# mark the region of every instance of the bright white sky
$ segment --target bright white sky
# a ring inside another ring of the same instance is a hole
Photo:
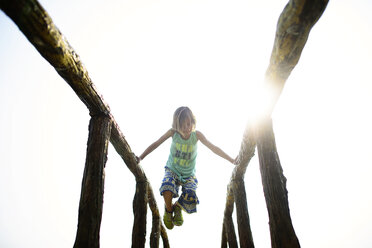
[[[107,2],[87,0],[41,0],[42,4],[79,55],[87,68],[94,83],[107,102],[134,152],[139,154],[170,127],[173,111],[180,105],[189,105],[198,119],[197,127],[207,138],[233,156],[237,155],[245,126],[253,109],[257,107],[255,87],[262,82],[272,48],[277,20],[287,1],[199,0],[184,1],[112,0]],[[277,146],[287,183],[292,221],[302,247],[307,248],[351,247],[366,248],[372,247],[372,179],[371,127],[372,85],[371,75],[372,61],[372,2],[368,0],[331,0],[325,12],[312,31],[299,63],[290,77],[273,115]],[[72,247],[75,239],[82,176],[84,169],[89,117],[88,111],[72,90],[38,53],[10,19],[0,12],[0,153],[1,160],[0,187],[0,247],[15,248]],[[200,145],[197,167],[199,182],[198,196],[201,202],[197,215],[185,215],[184,226],[168,232],[172,247],[219,247],[226,192],[233,166],[215,155]],[[133,176],[110,144],[107,166],[103,217],[101,229],[101,247],[130,247],[133,221],[132,204],[135,184]],[[270,247],[268,219],[262,188],[257,156],[249,164],[245,178],[252,229],[256,247]],[[159,207],[163,213],[163,201],[158,192],[169,148],[170,140],[145,159],[142,164],[154,190]]]

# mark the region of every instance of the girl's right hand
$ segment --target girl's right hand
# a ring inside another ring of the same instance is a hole
[[[238,155],[233,162],[234,165],[238,165],[240,161],[239,155]]]
[[[141,160],[140,157],[136,156],[135,156],[137,164],[139,164]]]

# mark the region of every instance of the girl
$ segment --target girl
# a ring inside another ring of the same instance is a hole
[[[169,138],[172,137],[172,142],[168,159],[165,168],[165,175],[160,188],[160,193],[163,197],[165,202],[165,210],[163,218],[164,224],[168,229],[172,229],[175,225],[180,227],[183,223],[183,219],[181,209],[188,213],[192,213],[196,212],[196,206],[199,202],[195,192],[197,187],[198,182],[195,176],[195,162],[197,154],[197,142],[199,141],[216,154],[234,164],[235,160],[218,147],[214,145],[199,131],[195,131],[196,120],[191,110],[187,107],[179,107],[175,112],[173,116],[173,121],[172,128],[169,130],[156,141],[149,146],[137,159],[139,162]],[[179,186],[182,186],[182,193],[180,197],[178,196]],[[172,198],[179,198],[173,206],[172,204]]]

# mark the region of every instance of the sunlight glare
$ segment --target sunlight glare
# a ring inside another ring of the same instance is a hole
[[[274,92],[270,86],[266,83],[258,83],[255,85],[251,86],[251,91],[250,96],[248,100],[248,106],[250,106],[248,113],[249,119],[251,123],[258,123],[264,118],[268,117],[271,113],[271,105],[274,94]]]

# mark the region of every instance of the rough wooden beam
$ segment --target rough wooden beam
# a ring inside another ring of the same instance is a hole
[[[157,208],[157,205],[155,197],[154,197],[152,189],[148,188],[148,200],[149,206],[152,212],[152,228],[150,236],[150,246],[151,248],[155,248],[159,247],[159,242],[161,235],[161,230],[162,224],[159,211]],[[163,239],[163,243],[168,241],[168,239]],[[148,187],[152,187],[150,186],[148,185]]]
[[[79,207],[78,228],[74,248],[79,248],[88,247],[97,248],[100,246],[99,242],[103,203],[104,187],[104,169],[107,159],[107,153],[111,128],[111,120],[106,116],[92,116],[89,127],[89,136],[88,141],[86,162],[82,184],[81,195]]]
[[[239,176],[234,180],[234,196],[236,208],[237,218],[236,216],[238,227],[239,239],[240,247],[254,248],[254,244],[250,225],[250,221],[248,211],[248,207],[245,188],[244,179]]]
[[[262,182],[269,218],[269,222],[272,248],[280,248],[284,247],[289,248],[299,248],[300,245],[294,230],[291,220],[286,185],[286,179],[283,173],[276,147],[274,134],[271,119],[265,119],[257,129],[257,145]]]
[[[266,89],[269,93],[268,104],[268,111],[266,115],[256,127],[257,137],[256,137],[262,181],[266,203],[269,214],[269,220],[272,248],[286,247],[291,248],[300,247],[300,245],[291,222],[286,186],[286,180],[283,174],[278,155],[276,149],[275,140],[270,117],[275,106],[284,87],[286,81],[299,60],[303,49],[307,41],[310,32],[312,28],[322,15],[328,3],[328,0],[290,0],[279,17],[275,39],[269,65],[265,75],[265,83]]]
[[[161,235],[163,242],[163,248],[170,248],[169,241],[165,227],[162,224],[161,226]]]
[[[110,113],[110,109],[96,89],[86,69],[77,54],[53,22],[51,18],[41,5],[35,0],[0,0],[0,7],[16,24],[26,37],[34,46],[37,50],[56,70],[72,88],[89,110],[91,115],[102,114],[109,115],[113,123],[111,142],[119,153],[129,168],[135,176],[144,179],[144,173],[142,169],[138,167],[131,149],[114,118]]]
[[[234,207],[234,195],[232,191],[229,187],[231,187],[230,183],[228,186],[228,191],[226,198],[225,210],[224,212],[222,237],[221,242],[221,247],[227,247],[227,243],[229,245],[228,246],[233,248],[238,247],[234,224],[233,222],[232,215]]]
[[[265,75],[265,81],[272,94],[270,94],[269,113],[269,117],[284,87],[284,85],[290,74],[299,61],[303,49],[307,41],[310,32],[315,23],[316,23],[323,13],[328,3],[328,0],[291,0],[285,7],[278,20],[274,44],[271,55],[270,62]]]
[[[138,180],[145,181],[147,180],[146,176],[142,168],[139,164],[137,164],[136,158],[129,145],[119,127],[119,126],[112,115],[111,114],[111,118],[113,122],[112,130],[112,134],[110,140],[111,143],[114,147],[117,152],[121,157],[129,169],[134,175]]]
[[[110,140],[115,149],[122,158],[129,169],[139,181],[147,181],[146,176],[141,166],[136,163],[135,156],[125,138],[114,118],[110,113],[110,109],[96,89],[85,68],[79,57],[53,22],[50,16],[38,2],[37,0],[0,0],[0,9],[11,18],[26,37],[43,57],[55,68],[58,74],[62,76],[75,92],[80,99],[87,107],[91,116],[102,115],[109,116],[112,122],[112,127]],[[150,207],[154,215],[159,213],[150,184],[149,183],[148,188],[149,201],[153,204]],[[169,245],[166,230],[162,228],[161,235],[166,245]]]
[[[228,187],[227,193],[223,228],[225,232],[226,238],[222,235],[222,247],[227,237],[227,240],[230,247],[235,247],[236,237],[234,241],[235,232],[231,226],[232,225],[232,216],[234,201],[236,204],[237,210],[238,226],[240,246],[243,247],[254,247],[253,239],[250,225],[244,182],[244,176],[249,162],[254,155],[256,146],[253,128],[253,126],[247,126],[243,138],[239,154],[239,164],[234,169]]]
[[[133,205],[134,221],[132,235],[132,248],[145,248],[146,234],[147,209],[147,201],[148,197],[147,192],[147,187],[148,181],[136,181],[136,191],[135,196],[133,201]]]
[[[55,69],[62,78],[71,86],[78,96],[85,104],[88,108],[91,114],[102,113],[108,114],[110,110],[108,106],[103,99],[98,93],[90,78],[86,69],[78,56],[44,9],[37,0],[0,0],[0,7],[16,24],[22,32],[38,51]]]
[[[228,246],[227,233],[226,228],[224,223],[223,225],[221,239],[221,248],[227,248]],[[234,233],[235,235],[235,230]],[[235,237],[236,239],[236,234]],[[225,221],[224,222],[225,224]]]

